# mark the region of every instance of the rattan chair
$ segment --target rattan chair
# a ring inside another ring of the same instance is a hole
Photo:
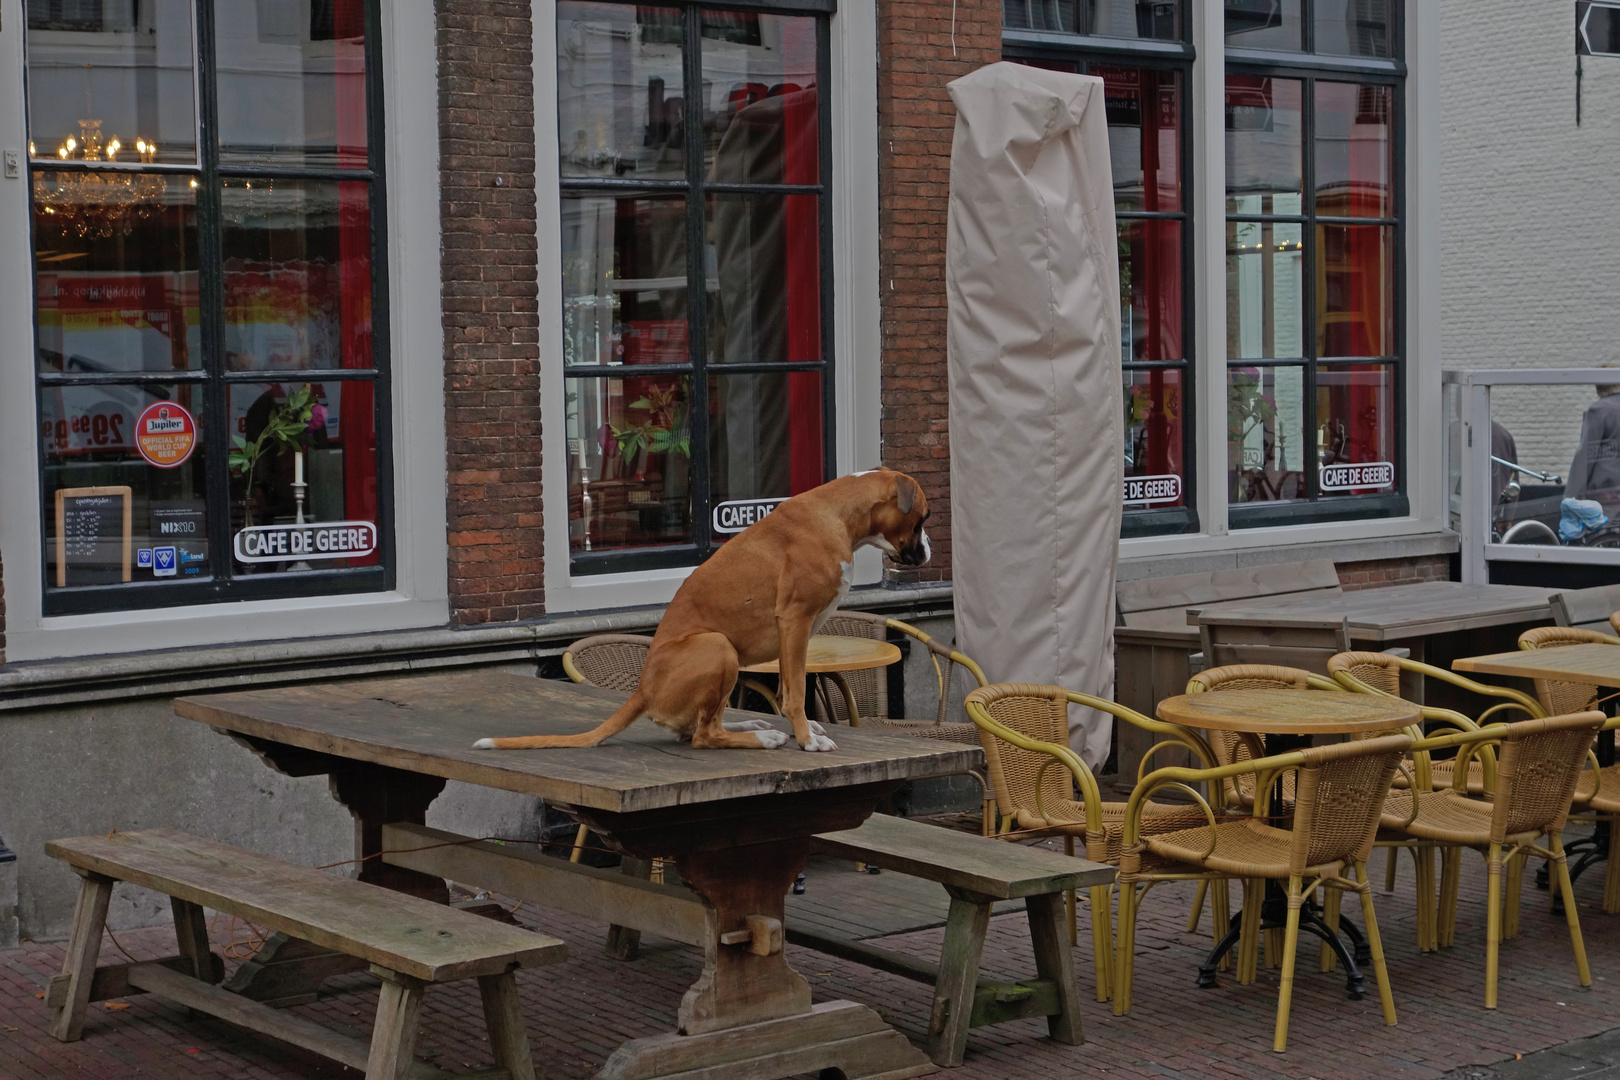
[[[1617,635],[1620,635],[1620,610],[1610,614],[1608,621],[1611,627]]]
[[[1598,695],[1596,686],[1562,680],[1534,679],[1536,695],[1546,715],[1564,715],[1590,708]],[[1593,643],[1620,644],[1620,639],[1594,631],[1555,626],[1535,628],[1521,633],[1517,642],[1521,650],[1534,650]]]
[[[877,614],[855,611],[839,611],[829,616],[819,633],[884,640],[890,630],[909,636],[928,649],[936,680],[937,703],[934,717],[926,719],[895,718],[887,692],[887,670],[871,669],[830,673],[840,690],[840,695],[821,694],[816,701],[818,718],[824,723],[853,723],[864,730],[883,731],[942,741],[978,745],[978,730],[971,721],[952,722],[948,719],[953,678],[958,666],[967,671],[980,688],[988,684],[981,667],[972,659],[939,642],[916,626]],[[995,807],[987,777],[977,770],[968,770],[982,790],[982,835],[990,836],[995,830]]]
[[[1237,664],[1209,669],[1191,677],[1186,688],[1186,694],[1259,689],[1309,689],[1341,691],[1341,687],[1331,679],[1301,669],[1275,665]],[[1219,765],[1233,764],[1263,756],[1263,748],[1259,739],[1251,734],[1220,730],[1209,732],[1209,743]],[[1224,781],[1229,804],[1250,808],[1256,803],[1253,775],[1239,774]],[[1284,778],[1283,798],[1285,806],[1293,803],[1293,774]]]
[[[1318,886],[1360,894],[1366,934],[1386,1024],[1394,1025],[1396,1018],[1365,865],[1392,778],[1413,739],[1400,734],[1316,747],[1204,769],[1166,768],[1147,776],[1133,790],[1124,825],[1124,851],[1120,875],[1120,924],[1113,1006],[1116,1016],[1129,1012],[1134,971],[1134,931],[1141,897],[1157,882],[1178,880],[1243,881],[1245,894],[1237,969],[1238,983],[1255,981],[1262,900],[1266,880],[1287,881],[1288,913],[1284,933],[1274,1050],[1285,1050],[1302,908]],[[1297,771],[1295,806],[1291,829],[1276,828],[1263,818],[1270,796],[1261,794],[1253,816],[1222,821],[1191,785],[1205,781],[1216,791],[1230,778],[1248,776],[1254,790],[1267,793],[1278,770]],[[1195,827],[1172,832],[1146,831],[1148,797],[1166,787],[1176,787],[1197,800],[1206,819]],[[1355,881],[1345,875],[1353,867]]]
[[[1087,859],[1117,865],[1121,854],[1125,803],[1104,802],[1094,777],[1068,743],[1068,708],[1071,703],[1092,707],[1153,732],[1169,736],[1208,766],[1215,761],[1206,743],[1198,735],[1145,716],[1115,702],[1053,686],[1030,684],[992,684],[969,693],[964,705],[978,731],[1002,824],[1001,837],[1063,836],[1067,853],[1073,855],[1076,836],[1084,841]],[[1096,885],[1090,892],[1098,1001],[1108,1000],[1112,945],[1110,889]],[[1176,829],[1204,819],[1202,813],[1177,806],[1153,804],[1144,809],[1146,828]],[[1071,940],[1078,934],[1073,893],[1068,897]],[[1217,911],[1216,937],[1223,932],[1226,911]]]
[[[590,685],[632,694],[639,686],[647,653],[654,638],[647,635],[605,634],[585,638],[573,643],[562,653],[562,667],[573,683]],[[571,862],[578,863],[583,855],[589,827],[581,823],[578,828],[570,858]]]
[[[1546,859],[1558,882],[1582,986],[1591,983],[1561,838],[1576,784],[1591,755],[1592,743],[1605,718],[1600,712],[1588,712],[1495,725],[1476,731],[1447,734],[1412,744],[1415,753],[1453,747],[1474,750],[1490,741],[1499,744],[1495,789],[1490,803],[1468,799],[1461,790],[1404,792],[1386,802],[1384,824],[1396,825],[1412,835],[1455,848],[1468,847],[1485,852],[1488,871],[1486,1008],[1496,1008],[1499,941],[1513,936],[1517,922],[1520,873],[1509,873],[1504,911],[1502,874],[1533,854]],[[1448,945],[1455,928],[1457,884],[1453,872],[1442,883],[1439,917],[1442,941]],[[1416,803],[1401,816],[1400,797]],[[1544,833],[1549,841],[1545,849],[1533,842]]]

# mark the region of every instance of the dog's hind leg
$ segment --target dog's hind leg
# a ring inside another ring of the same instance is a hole
[[[737,728],[728,728],[722,719],[737,677],[738,661],[735,649],[723,634],[709,633],[696,636],[689,641],[692,659],[701,662],[701,667],[707,674],[720,676],[699,687],[692,687],[692,697],[697,703],[696,722],[692,732],[692,745],[697,748],[774,748],[787,742],[788,736],[761,721],[740,721]]]

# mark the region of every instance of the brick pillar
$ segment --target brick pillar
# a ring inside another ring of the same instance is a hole
[[[442,271],[448,482],[449,594],[453,626],[534,618],[543,614],[542,430],[540,422],[532,34],[530,3],[507,0],[436,0],[441,180]]]
[[[883,463],[917,477],[929,499],[931,514],[928,529],[935,556],[927,567],[896,571],[904,580],[942,580],[951,577],[945,259],[949,171],[955,114],[946,89],[947,82],[1000,59],[1001,7],[986,0],[933,0],[880,0],[878,8],[879,57],[879,176],[882,309],[882,417]]]

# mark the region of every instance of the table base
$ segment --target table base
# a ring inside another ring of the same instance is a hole
[[[1309,933],[1317,937],[1332,949],[1346,972],[1346,990],[1350,1000],[1362,1000],[1366,991],[1366,976],[1361,973],[1358,963],[1371,963],[1370,950],[1359,928],[1341,915],[1338,931],[1353,941],[1353,949],[1347,949],[1342,939],[1324,920],[1317,905],[1309,899],[1301,908],[1298,929],[1301,934]],[[1214,947],[1200,966],[1196,986],[1206,989],[1218,987],[1216,972],[1223,957],[1235,947],[1241,937],[1241,911],[1231,916],[1228,932]],[[1287,898],[1283,890],[1268,879],[1265,898],[1262,902],[1260,932],[1285,929],[1287,924]]]
[[[596,1080],[660,1080],[677,1077],[687,1080],[772,1080],[818,1072],[827,1077],[841,1076],[849,1080],[899,1080],[931,1074],[939,1068],[869,1008],[843,1000],[817,1004],[803,1014],[697,1035],[664,1034],[625,1042],[612,1054]]]

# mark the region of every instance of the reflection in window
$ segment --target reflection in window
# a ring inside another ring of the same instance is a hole
[[[1124,476],[1131,477],[1147,476],[1184,478],[1185,474],[1183,447],[1185,421],[1183,375],[1180,368],[1151,368],[1126,371],[1124,390],[1126,442]],[[1186,505],[1185,483],[1174,484],[1175,497],[1167,498],[1170,488],[1144,492],[1137,506],[1147,508]]]
[[[1135,38],[1174,41],[1182,40],[1181,0],[1003,0],[1003,27],[1009,28],[1122,38]]]
[[[1304,368],[1300,366],[1233,366],[1228,369],[1228,499],[1232,504],[1287,500],[1304,498]]]
[[[1317,355],[1321,357],[1366,356],[1385,356],[1394,354],[1394,319],[1392,247],[1394,229],[1380,226],[1319,225],[1317,229],[1318,260],[1321,266],[1317,290]]]
[[[567,365],[682,364],[689,362],[687,310],[686,215],[685,198],[642,198],[631,196],[588,196],[562,199],[564,360]]]
[[[685,375],[566,379],[570,521],[570,545],[576,551],[601,551],[686,542],[691,540],[691,376]]]
[[[1315,160],[1316,214],[1323,216],[1383,218],[1393,215],[1392,137],[1393,87],[1318,81],[1315,85]]]
[[[1394,367],[1387,365],[1324,365],[1317,370],[1317,457],[1323,472],[1322,492],[1324,496],[1364,494],[1393,490],[1394,468],[1356,471],[1331,467],[1395,462],[1394,418],[1395,400]]]
[[[1302,48],[1302,0],[1225,0],[1224,11],[1225,42],[1228,47],[1296,51]]]
[[[1296,222],[1228,222],[1227,235],[1227,358],[1286,358],[1303,356],[1303,226]]]
[[[1302,84],[1295,80],[1233,74],[1227,76],[1225,105],[1227,213],[1232,214],[1300,214],[1303,189],[1303,137]]]
[[[1180,182],[1180,117],[1181,77],[1179,72],[1095,65],[1089,73],[1103,78],[1116,211],[1168,211],[1181,209]]]
[[[709,358],[711,363],[811,362],[821,360],[819,223],[817,198],[809,195],[739,196],[711,196],[708,216],[716,273],[709,285]]]
[[[1182,359],[1185,355],[1183,337],[1183,285],[1184,279],[1182,222],[1176,220],[1127,218],[1118,221],[1123,360],[1151,362]]]
[[[1391,16],[1389,0],[1313,0],[1314,14],[1315,52],[1323,54],[1370,57],[1391,57]]]

